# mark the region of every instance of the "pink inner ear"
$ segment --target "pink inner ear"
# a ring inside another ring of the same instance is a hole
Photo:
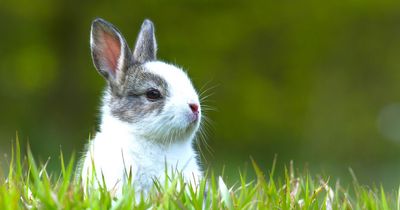
[[[103,49],[104,56],[106,63],[109,67],[113,74],[115,74],[118,66],[118,60],[120,56],[121,52],[121,45],[119,39],[118,39],[114,36],[106,32],[103,33],[104,43],[105,45]]]

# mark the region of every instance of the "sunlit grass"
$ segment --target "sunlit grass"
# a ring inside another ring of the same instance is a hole
[[[91,190],[89,194],[84,194],[84,186],[76,179],[74,170],[75,158],[65,161],[61,151],[60,156],[61,171],[50,172],[46,170],[47,163],[38,165],[28,148],[26,155],[22,155],[19,143],[16,140],[16,145],[12,148],[7,170],[7,174],[0,174],[0,209],[400,209],[399,203],[400,195],[398,191],[389,193],[384,191],[382,187],[375,187],[361,186],[355,177],[352,186],[343,187],[336,183],[332,183],[330,178],[317,178],[306,172],[302,174],[295,174],[292,163],[284,170],[284,174],[275,174],[275,161],[267,175],[252,161],[256,176],[255,180],[249,180],[245,172],[238,172],[240,177],[233,186],[226,186],[223,177],[216,177],[212,172],[208,172],[206,177],[197,188],[184,183],[180,176],[173,177],[162,183],[156,181],[152,190],[147,196],[143,196],[139,199],[135,199],[137,192],[128,184],[124,186],[122,196],[117,199],[112,193],[104,189]]]

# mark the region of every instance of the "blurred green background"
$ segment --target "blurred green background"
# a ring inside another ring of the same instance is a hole
[[[218,110],[206,113],[213,122],[209,128],[208,141],[213,151],[205,153],[204,165],[220,172],[225,164],[225,173],[233,178],[239,167],[245,166],[251,156],[266,169],[270,169],[274,154],[278,155],[278,169],[293,159],[296,167],[302,169],[306,167],[313,171],[346,180],[349,176],[348,168],[352,167],[362,183],[382,183],[386,186],[398,186],[400,174],[400,1],[350,0],[340,0],[331,2],[314,0],[292,1],[253,0],[245,1],[230,0],[176,1],[105,1],[1,0],[0,5],[0,154],[9,153],[11,143],[17,130],[23,144],[28,140],[35,155],[43,161],[52,156],[51,167],[57,168],[60,147],[67,156],[74,151],[80,154],[90,134],[96,130],[101,92],[105,84],[92,65],[89,48],[89,31],[91,21],[96,17],[102,17],[118,26],[132,47],[143,18],[154,20],[159,47],[158,58],[175,63],[187,69],[197,88],[211,89],[207,104]]]

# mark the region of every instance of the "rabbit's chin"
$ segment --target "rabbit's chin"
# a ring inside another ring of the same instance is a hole
[[[174,126],[170,124],[166,124],[162,128],[152,129],[150,128],[142,133],[145,138],[156,142],[170,144],[176,142],[182,142],[191,141],[194,137],[199,127],[199,120],[195,120],[197,121],[190,122],[186,125],[185,126],[179,125]]]

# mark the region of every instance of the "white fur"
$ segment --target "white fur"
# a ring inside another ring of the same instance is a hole
[[[175,118],[173,123],[181,127],[187,127],[188,120],[183,118],[192,116],[192,112],[189,106],[190,103],[195,103],[199,105],[199,101],[198,96],[191,82],[186,73],[182,70],[172,65],[163,62],[157,61],[149,62],[145,64],[146,70],[158,75],[165,79],[167,81],[170,94],[169,101],[166,103],[165,110],[166,113],[174,113]],[[201,113],[201,110],[198,111]]]
[[[155,74],[159,75],[167,81],[169,91],[171,95],[165,105],[163,113],[149,117],[137,123],[129,123],[119,120],[110,113],[110,109],[106,103],[103,103],[100,130],[89,144],[82,166],[82,176],[84,184],[92,177],[93,171],[92,161],[95,164],[97,179],[102,184],[102,175],[104,175],[106,185],[109,190],[117,190],[117,193],[121,193],[121,185],[127,181],[127,176],[131,169],[133,183],[136,190],[146,191],[153,186],[153,179],[158,179],[162,182],[165,178],[165,166],[167,165],[169,172],[175,171],[181,172],[186,180],[192,182],[192,184],[197,184],[202,175],[197,162],[197,155],[192,147],[192,143],[199,124],[198,122],[192,133],[171,135],[171,139],[164,141],[159,141],[167,134],[164,132],[171,132],[171,128],[183,128],[187,127],[189,122],[188,117],[194,115],[187,103],[195,103],[199,104],[198,96],[186,74],[180,69],[174,66],[161,62],[150,62],[145,64],[145,69]],[[104,97],[104,101],[107,101],[110,96],[107,92]]]

